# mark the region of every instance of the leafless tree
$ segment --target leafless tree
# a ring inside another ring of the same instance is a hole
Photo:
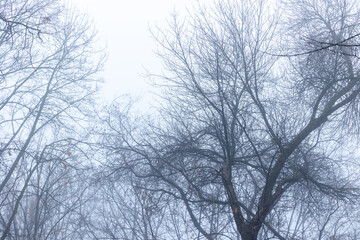
[[[117,139],[111,149],[119,157],[113,158],[116,172],[126,168],[136,178],[149,184],[143,187],[149,192],[170,196],[172,204],[186,213],[193,226],[180,225],[201,234],[197,238],[216,239],[272,239],[350,239],[357,230],[359,223],[355,218],[344,216],[343,212],[353,208],[358,210],[358,179],[354,170],[358,168],[358,161],[352,161],[353,155],[344,153],[351,150],[352,140],[359,135],[353,130],[358,125],[359,75],[358,42],[360,8],[355,1],[288,1],[278,7],[269,1],[225,1],[217,1],[211,6],[200,6],[189,20],[180,20],[176,15],[168,30],[155,31],[154,36],[159,44],[158,53],[164,63],[164,75],[156,83],[163,88],[163,107],[151,121],[132,121],[120,115],[116,123],[108,121],[112,134],[108,134],[109,139]]]
[[[20,1],[12,0],[0,2],[0,52],[1,56],[0,83],[0,128],[2,133],[0,139],[0,176],[1,180],[0,191],[1,239],[22,239],[26,238],[43,239],[70,239],[69,231],[76,229],[68,227],[74,217],[66,217],[77,211],[83,200],[82,193],[86,186],[84,179],[77,178],[75,183],[70,179],[81,172],[81,161],[86,159],[86,153],[80,149],[85,148],[88,134],[86,131],[95,93],[99,82],[97,73],[102,67],[102,53],[93,48],[95,33],[91,25],[84,17],[76,15],[56,1]],[[70,221],[62,223],[65,218]]]

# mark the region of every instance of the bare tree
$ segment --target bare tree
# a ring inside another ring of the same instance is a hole
[[[83,201],[82,195],[86,188],[85,179],[78,178],[70,184],[72,178],[81,172],[82,162],[90,152],[85,153],[88,122],[99,80],[97,73],[101,69],[103,60],[101,53],[93,48],[95,33],[90,23],[83,17],[74,14],[56,1],[4,1],[0,3],[0,52],[1,56],[0,109],[0,128],[2,132],[0,139],[0,176],[1,180],[0,191],[1,239],[45,238],[71,239],[69,232],[76,229],[68,227],[74,217],[66,217],[77,211]],[[62,224],[64,219],[70,220]]]
[[[350,161],[353,156],[345,154],[346,149],[351,149],[351,138],[356,135],[350,126],[357,126],[359,87],[359,63],[357,42],[360,30],[358,22],[360,11],[355,1],[287,1],[284,8],[277,9],[272,3],[264,1],[216,1],[213,6],[201,7],[188,21],[180,21],[176,15],[168,30],[160,30],[154,34],[159,44],[159,55],[164,63],[165,73],[159,85],[163,86],[164,105],[157,117],[144,127],[141,121],[126,122],[123,117],[115,123],[108,121],[112,134],[108,134],[108,139],[117,139],[111,149],[118,157],[112,158],[117,170],[128,169],[134,177],[151,184],[143,186],[148,192],[168,195],[187,215],[200,238],[213,239],[229,238],[256,239],[308,239],[351,238],[358,227],[359,222],[350,217],[344,222],[342,212],[354,205],[358,207],[358,179],[353,169],[358,169],[358,161]]]
[[[33,161],[24,161],[25,166],[18,170],[21,174],[18,185],[22,190],[18,190],[14,187],[9,189],[9,196],[4,199],[2,206],[3,217],[1,223],[6,226],[2,237],[5,239],[62,239],[77,238],[81,230],[78,225],[83,215],[81,209],[90,196],[88,188],[91,184],[88,177],[92,171],[88,163],[83,162],[83,154],[80,150],[84,151],[86,149],[74,140],[70,139],[63,139],[48,145],[38,154],[34,154],[35,157]],[[23,184],[22,177],[26,178]],[[31,163],[30,167],[25,164]]]

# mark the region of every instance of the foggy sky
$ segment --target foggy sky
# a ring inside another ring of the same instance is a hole
[[[187,0],[175,1],[177,0],[134,0],[130,1],[120,0],[69,0],[71,6],[93,19],[95,26],[98,31],[99,43],[106,46],[108,56],[104,71],[102,75],[105,81],[102,92],[109,100],[122,94],[131,94],[135,96],[145,96],[150,89],[144,78],[141,74],[144,74],[146,69],[152,72],[159,72],[161,68],[159,59],[155,56],[154,51],[156,47],[155,41],[151,37],[149,28],[157,26],[166,26],[166,22],[170,17],[171,13],[175,10],[180,13],[186,11],[186,8],[191,8],[193,1]]]

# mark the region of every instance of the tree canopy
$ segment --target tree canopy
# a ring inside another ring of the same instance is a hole
[[[259,0],[215,0],[206,4],[199,1],[186,17],[174,13],[167,27],[153,28],[151,33],[158,45],[157,54],[163,63],[163,73],[149,73],[150,80],[160,91],[159,105],[148,115],[137,112],[136,103],[122,96],[109,105],[98,101],[97,96],[104,59],[103,51],[95,45],[96,31],[86,17],[75,13],[59,1],[7,0],[0,2],[0,228],[1,239],[239,239],[247,240],[264,239],[357,239],[360,234],[358,157],[360,72],[360,6],[356,0],[288,0],[281,1]]]

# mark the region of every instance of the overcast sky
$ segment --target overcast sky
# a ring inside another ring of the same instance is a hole
[[[145,73],[145,68],[153,72],[158,72],[160,69],[160,62],[155,55],[153,51],[156,49],[156,45],[149,32],[149,27],[153,26],[165,26],[166,19],[169,19],[171,12],[175,9],[179,12],[185,11],[187,7],[190,7],[194,1],[188,0],[110,0],[69,0],[70,4],[93,19],[96,27],[99,33],[99,37],[106,43],[107,47],[108,58],[103,75],[106,83],[103,89],[104,94],[111,98],[121,94],[130,93],[136,95],[142,95],[150,89],[141,74]]]

